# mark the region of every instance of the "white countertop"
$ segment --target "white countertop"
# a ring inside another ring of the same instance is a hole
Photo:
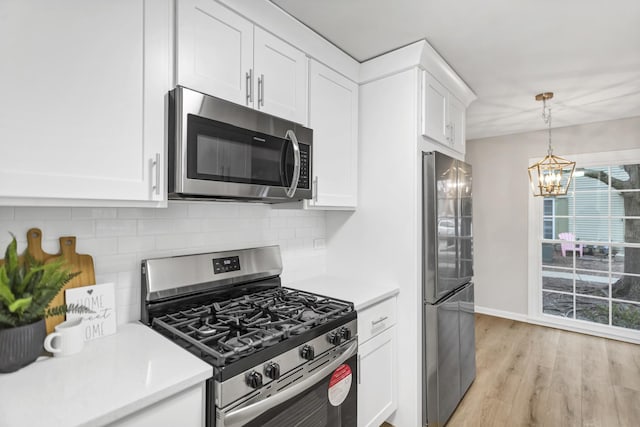
[[[116,334],[85,343],[83,352],[67,357],[44,357],[14,373],[0,375],[0,426],[14,427],[29,426],[99,426],[107,424],[199,383],[212,376],[212,367],[146,326],[135,322],[119,326]]]
[[[376,283],[360,281],[356,279],[331,276],[321,276],[315,278],[294,282],[286,286],[335,298],[355,303],[354,304],[356,311],[362,310],[383,300],[396,295],[400,292],[397,285],[389,283]]]

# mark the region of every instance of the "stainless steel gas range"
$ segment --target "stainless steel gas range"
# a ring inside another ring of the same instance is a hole
[[[214,367],[214,376],[207,384],[207,425],[211,427],[259,426],[299,426],[322,427],[355,426],[357,419],[357,317],[352,303],[281,286],[282,261],[278,245],[258,248],[143,260],[142,265],[142,321]]]

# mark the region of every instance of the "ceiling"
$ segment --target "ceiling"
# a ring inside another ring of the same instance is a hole
[[[541,117],[542,105],[533,98],[537,93],[551,91],[556,95],[550,102],[553,112],[553,128],[557,127],[636,116],[640,116],[640,1],[635,0],[395,0],[270,0],[359,61],[363,61],[421,39],[426,39],[478,96],[467,111],[467,139],[473,139],[542,129],[546,127]]]

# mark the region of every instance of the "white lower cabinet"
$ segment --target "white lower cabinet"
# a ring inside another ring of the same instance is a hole
[[[358,332],[360,341],[358,352],[359,365],[358,404],[358,427],[378,427],[397,409],[397,354],[395,318],[396,318],[396,297],[392,297],[368,308],[358,313]]]
[[[2,57],[0,80],[5,82],[0,109],[0,126],[3,143],[3,166],[0,170],[0,205],[49,205],[72,204],[79,206],[107,201],[153,206],[166,202],[166,191],[164,187],[165,147],[164,102],[170,83],[170,39],[172,2],[150,0],[91,2],[80,0],[65,1],[63,8],[58,2],[26,1],[0,2],[0,50]]]
[[[205,401],[206,395],[204,382],[167,398],[157,403],[142,409],[109,425],[111,427],[156,427],[160,426],[205,427]]]

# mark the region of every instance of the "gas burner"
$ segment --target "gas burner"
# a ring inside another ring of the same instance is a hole
[[[322,316],[321,315],[312,310],[307,308],[302,310],[299,315],[299,319],[304,322],[307,322],[316,319],[317,319]]]
[[[214,365],[222,367],[254,353],[288,339],[301,336],[317,327],[354,311],[352,304],[296,290],[280,287],[274,287],[221,301],[211,302],[199,307],[195,307],[158,317],[154,321],[158,324],[195,347],[200,352],[204,351],[213,357]]]
[[[220,331],[215,326],[207,321],[198,326],[190,325],[188,327],[195,331],[196,336],[203,338],[211,337]]]

